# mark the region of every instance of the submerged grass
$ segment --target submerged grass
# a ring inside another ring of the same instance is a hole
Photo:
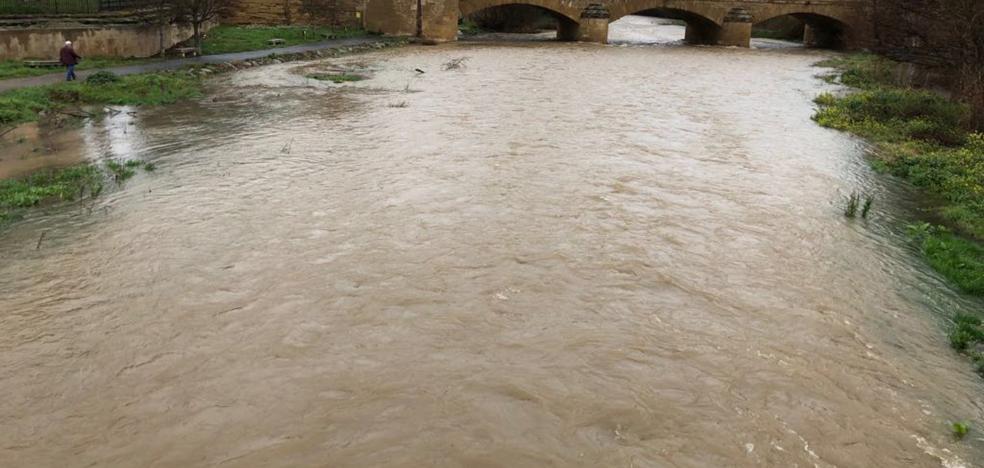
[[[323,81],[329,81],[338,84],[348,82],[352,82],[364,80],[364,76],[355,74],[339,73],[335,74],[323,73],[306,74],[307,78]]]
[[[956,440],[962,440],[968,433],[970,429],[968,424],[964,422],[953,422],[951,425],[951,430],[953,435]]]
[[[814,118],[820,125],[850,132],[866,138],[875,145],[873,165],[877,168],[903,178],[938,198],[940,217],[951,229],[920,224],[915,237],[929,264],[967,293],[984,296],[984,188],[984,134],[971,132],[967,126],[969,110],[966,106],[929,91],[912,89],[896,84],[894,62],[867,53],[844,56],[820,63],[841,70],[839,82],[859,89],[844,95],[823,94],[816,99],[819,108]]]
[[[126,161],[106,161],[102,167],[94,164],[85,164],[59,169],[44,170],[21,178],[0,180],[0,226],[19,218],[25,211],[34,207],[56,203],[96,197],[102,193],[106,182],[112,180],[118,185],[133,176],[139,167],[151,172],[156,168],[153,164],[135,160]]]
[[[867,218],[871,209],[873,202],[873,197],[869,195],[863,195],[854,191],[846,199],[844,213],[845,217],[854,218],[860,213],[861,218]]]
[[[322,41],[327,39],[363,36],[367,34],[363,29],[348,29],[314,26],[291,26],[221,25],[209,30],[202,45],[202,52],[206,55],[268,49],[276,47],[267,43],[271,39],[284,39],[282,46],[298,45]]]
[[[0,93],[0,125],[9,125],[38,120],[41,113],[52,112],[85,105],[152,105],[169,104],[181,100],[200,96],[202,91],[202,79],[190,73],[182,71],[175,71],[122,76],[114,80],[107,79],[101,71],[102,79],[93,81],[65,83],[55,85],[23,88]]]
[[[847,198],[845,208],[844,215],[849,218],[853,218],[856,216],[860,202],[860,196],[857,192],[850,194]]]

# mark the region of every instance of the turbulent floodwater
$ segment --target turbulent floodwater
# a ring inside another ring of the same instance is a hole
[[[826,88],[812,65],[826,54],[793,48],[748,50],[703,47],[464,43],[430,48],[413,47],[324,62],[264,67],[221,77],[203,102],[117,116],[84,133],[87,156],[149,160],[159,166],[94,204],[47,209],[6,230],[0,244],[0,467],[584,466],[601,467],[841,466],[972,466],[984,459],[982,384],[969,365],[946,347],[946,320],[953,312],[981,306],[950,291],[907,246],[901,228],[916,207],[913,194],[868,170],[860,142],[811,123],[812,98]],[[843,196],[858,189],[878,197],[871,220],[846,220],[840,212]],[[303,74],[328,68],[358,71],[370,79],[342,86],[303,78]],[[952,420],[968,420],[975,428],[967,440],[954,442],[947,429]],[[444,72],[441,65],[463,56],[465,67]]]

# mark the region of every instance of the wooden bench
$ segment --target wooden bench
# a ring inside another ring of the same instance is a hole
[[[286,43],[287,42],[283,39],[279,38],[272,38],[267,41],[268,45],[275,46],[285,45]]]
[[[53,67],[60,67],[61,65],[60,61],[56,60],[24,60],[24,65],[28,67],[34,68]]]
[[[189,55],[194,56],[198,56],[198,49],[191,47],[182,47],[173,49],[173,51],[176,55],[180,55],[183,58]]]

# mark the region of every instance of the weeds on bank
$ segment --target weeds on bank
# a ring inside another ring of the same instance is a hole
[[[965,292],[976,295],[984,295],[984,247],[978,242],[958,235],[943,227],[924,222],[908,225],[908,233],[919,248],[928,262],[933,268],[955,284]]]
[[[938,197],[942,202],[939,213],[944,223],[952,227],[953,231],[941,228],[923,229],[918,242],[928,261],[935,269],[969,293],[984,295],[984,270],[981,242],[984,238],[984,134],[974,133],[967,128],[969,111],[966,106],[930,92],[908,88],[896,84],[895,63],[868,53],[839,57],[819,64],[840,68],[840,82],[860,89],[845,95],[824,94],[815,99],[818,106],[814,119],[822,126],[851,132],[867,139],[875,145],[873,166],[902,178]]]
[[[839,77],[840,82],[847,86],[856,88],[865,89],[881,86],[894,86],[897,82],[895,71],[896,67],[894,62],[871,53],[860,53],[856,54],[843,55],[819,62],[815,66],[837,69],[838,73],[830,76]]]
[[[135,160],[123,161],[109,160],[102,167],[92,164],[86,164],[66,168],[41,171],[21,178],[0,180],[0,226],[16,219],[22,215],[25,210],[35,207],[54,203],[96,198],[103,192],[106,182],[112,181],[119,185],[133,176],[139,167],[151,172],[156,168],[153,164]]]
[[[96,73],[84,82],[63,83],[56,85],[23,88],[0,93],[0,125],[9,125],[38,120],[42,114],[53,114],[62,113],[79,116],[69,110],[88,105],[157,105],[174,103],[181,100],[200,96],[202,91],[202,79],[192,74],[182,71],[118,76],[106,72]]]
[[[975,371],[984,378],[984,328],[982,325],[981,319],[975,316],[964,314],[958,314],[954,319],[954,325],[949,334],[949,338],[951,346],[954,350],[971,358],[975,365]],[[956,429],[953,433],[957,434]]]

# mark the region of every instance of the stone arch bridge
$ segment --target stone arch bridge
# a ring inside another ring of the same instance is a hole
[[[869,22],[870,0],[368,0],[365,21],[368,29],[390,35],[414,35],[436,41],[454,41],[457,36],[459,18],[492,7],[514,5],[532,5],[548,11],[558,19],[558,39],[602,43],[607,41],[609,23],[627,15],[647,12],[686,21],[686,42],[702,44],[749,47],[752,25],[782,16],[793,16],[803,21],[806,27],[804,42],[809,45],[837,48],[858,48],[866,46],[871,41],[872,28]]]

